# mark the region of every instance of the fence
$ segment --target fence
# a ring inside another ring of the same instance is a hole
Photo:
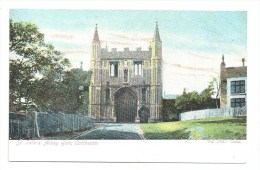
[[[34,135],[35,133],[34,129],[34,125],[32,117],[30,116],[23,115],[15,113],[10,113],[9,116],[9,139],[29,139],[35,137]]]
[[[36,112],[33,116],[27,115],[23,115],[15,113],[10,113],[9,116],[9,138],[12,139],[31,139],[37,137],[43,136],[60,132],[76,131],[80,130],[84,130],[90,128],[94,126],[94,122],[87,115],[77,114],[52,113],[38,112],[37,114]]]
[[[55,113],[37,113],[36,116],[35,122],[37,125],[37,132],[38,132],[40,136],[48,134],[52,134],[54,133],[61,132],[74,131],[87,129],[92,127],[93,125],[94,127],[94,123],[88,116],[79,114],[73,114]]]
[[[247,115],[247,111],[246,107],[241,107],[243,108],[227,108],[213,109],[209,109],[193,111],[181,113],[179,119],[181,121],[188,120],[192,120],[205,118],[220,117],[237,116],[245,116]]]

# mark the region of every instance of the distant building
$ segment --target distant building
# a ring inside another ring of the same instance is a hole
[[[162,42],[159,33],[158,24],[156,23],[153,39],[148,50],[143,50],[139,47],[134,51],[130,51],[129,48],[125,48],[124,51],[118,51],[114,47],[110,52],[107,48],[101,48],[97,27],[95,31],[92,43],[91,62],[92,77],[89,89],[89,115],[98,121],[129,122],[148,122],[161,120],[162,100]]]
[[[247,100],[247,66],[245,66],[245,59],[242,59],[242,66],[240,67],[226,67],[224,59],[224,54],[222,57],[222,61],[220,71],[220,106],[221,108],[230,107],[241,107],[246,106]]]
[[[169,100],[167,99],[171,100],[175,100],[176,99],[178,95],[174,94],[164,94],[163,97],[163,99]]]

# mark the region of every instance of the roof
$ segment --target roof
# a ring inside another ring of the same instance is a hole
[[[154,34],[153,41],[161,41],[159,32],[158,23],[159,22],[156,22],[156,26]]]
[[[97,25],[96,26],[94,35],[92,43],[93,42],[96,43],[94,42],[99,42],[99,38],[98,34]]]
[[[144,60],[152,58],[151,57],[151,51],[120,51],[112,52],[102,51],[101,54],[101,58],[104,59],[136,59],[141,60],[139,59],[143,60],[142,59]]]
[[[243,66],[245,67],[227,67],[225,70],[225,74],[223,78],[234,78],[243,77],[247,77],[247,66]]]
[[[163,99],[176,99],[177,97],[177,95],[175,94],[165,94],[163,97]]]

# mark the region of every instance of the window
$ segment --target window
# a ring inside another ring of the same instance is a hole
[[[245,93],[245,81],[243,80],[239,81],[231,81],[231,94],[240,93]]]
[[[124,62],[124,67],[127,67],[128,64],[126,59]]]
[[[134,62],[134,70],[135,76],[142,76],[143,71],[142,68],[142,61],[138,61]]]
[[[142,103],[146,103],[146,89],[144,88],[142,88]]]
[[[110,65],[110,76],[113,77],[118,77],[118,62],[111,62]]]
[[[245,106],[245,98],[235,98],[231,99],[231,107],[241,107]]]
[[[110,89],[108,88],[106,88],[106,99],[105,100],[106,104],[109,104],[110,102]]]
[[[126,69],[124,69],[124,82],[128,82],[128,70]]]

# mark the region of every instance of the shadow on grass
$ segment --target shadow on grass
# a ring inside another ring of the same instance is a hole
[[[102,140],[139,140],[140,138],[140,136],[136,133],[128,132],[124,131],[112,130],[104,130],[98,129],[91,132],[89,133],[81,136],[76,139],[79,140],[95,139],[100,140],[98,139]]]
[[[106,127],[111,127],[120,126],[124,126],[120,124],[117,124],[113,123],[115,124],[110,123],[112,124],[104,124],[101,126]]]
[[[205,121],[197,121],[197,123],[206,124],[220,124],[231,123],[236,124],[237,122],[239,126],[240,125],[246,126],[247,118],[245,117],[235,117],[232,119],[219,120]]]
[[[190,132],[185,130],[187,130],[187,128],[182,128],[184,129],[181,129],[169,132],[151,132],[145,133],[145,137],[148,139],[176,139],[176,140],[183,139],[188,139],[189,137]]]

